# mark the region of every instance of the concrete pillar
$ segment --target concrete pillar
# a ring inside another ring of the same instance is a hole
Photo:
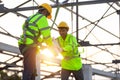
[[[82,66],[84,67],[83,68],[84,80],[92,80],[92,67],[90,65],[86,64]]]
[[[40,80],[40,56],[39,52],[36,56],[36,63],[37,75],[35,78],[35,80]]]

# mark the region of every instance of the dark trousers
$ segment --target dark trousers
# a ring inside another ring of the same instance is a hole
[[[61,72],[61,80],[68,80],[71,73],[72,73],[75,78],[75,80],[84,80],[83,73],[82,69],[78,70],[79,71],[70,70],[62,69]]]
[[[35,80],[36,72],[36,55],[37,49],[35,47],[31,47],[29,48],[24,52],[23,57],[24,57],[23,62],[23,69],[24,67],[23,74],[23,79],[21,80]],[[26,46],[22,46],[22,48],[20,48],[20,52],[24,47]]]

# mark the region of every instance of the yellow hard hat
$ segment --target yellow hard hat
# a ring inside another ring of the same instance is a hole
[[[41,6],[47,10],[47,11],[51,14],[46,17],[49,19],[53,18],[52,17],[51,12],[52,14],[52,8],[49,4],[45,3],[44,3],[39,6]]]
[[[59,23],[58,28],[65,28],[69,29],[69,28],[66,22],[63,21]]]

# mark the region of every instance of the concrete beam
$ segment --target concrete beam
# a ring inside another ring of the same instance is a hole
[[[83,64],[83,68],[84,80],[92,80],[92,67],[89,65],[85,64],[84,66]]]
[[[115,78],[120,79],[120,74],[119,73],[117,74],[109,72],[107,72],[100,70],[92,68],[92,74],[100,75],[106,77],[113,78],[111,79]]]
[[[3,43],[0,42],[0,50],[2,51],[6,51],[18,54],[20,54],[20,52],[18,48],[14,46],[13,46]]]

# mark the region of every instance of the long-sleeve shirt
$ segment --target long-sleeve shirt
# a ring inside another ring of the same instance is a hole
[[[66,37],[64,41],[63,39],[60,35],[57,39],[57,40],[60,46],[63,50],[63,52],[61,52],[62,56],[63,56],[63,60],[61,62],[61,66],[63,69],[72,70],[78,70],[82,68],[82,62],[80,56],[80,52],[78,50],[78,44],[76,39],[73,35],[69,34],[68,33]]]

